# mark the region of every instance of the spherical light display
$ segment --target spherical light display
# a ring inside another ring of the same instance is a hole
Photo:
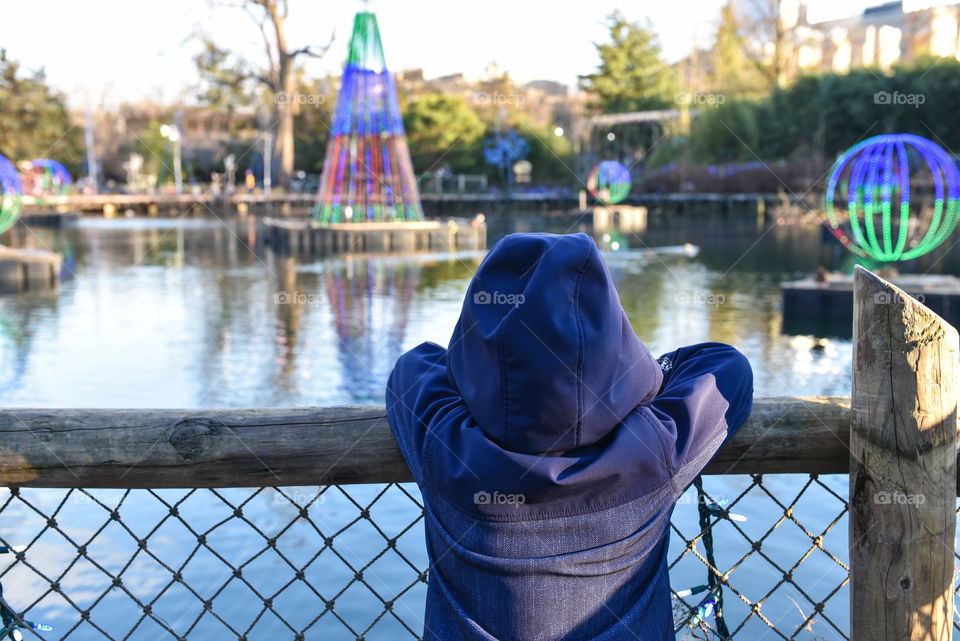
[[[50,159],[36,159],[31,162],[34,168],[41,173],[41,180],[38,186],[43,195],[65,195],[68,191],[72,181],[69,171],[58,161]]]
[[[13,226],[19,216],[22,204],[23,186],[19,173],[13,163],[4,156],[0,154],[0,233],[5,232]]]
[[[615,161],[603,161],[593,168],[588,177],[587,184],[588,189],[595,198],[607,204],[615,204],[620,202],[630,193],[631,185],[631,178],[629,170],[620,163]]]
[[[831,171],[825,194],[825,210],[833,233],[848,249],[861,256],[885,262],[910,260],[932,251],[952,233],[960,217],[960,173],[950,156],[938,145],[922,137],[908,134],[889,134],[869,138],[852,147],[839,158]]]

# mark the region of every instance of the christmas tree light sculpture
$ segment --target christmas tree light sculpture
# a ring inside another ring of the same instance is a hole
[[[376,16],[373,12],[361,11],[355,17],[347,61],[335,107],[313,219],[318,223],[413,221],[423,219],[422,209],[400,113],[394,81],[386,66]]]

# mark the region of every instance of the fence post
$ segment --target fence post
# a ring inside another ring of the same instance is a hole
[[[856,641],[950,641],[954,611],[953,593],[956,479],[958,331],[913,298],[862,267],[856,268],[854,291],[852,417],[850,436],[850,516],[849,520],[851,640]]]

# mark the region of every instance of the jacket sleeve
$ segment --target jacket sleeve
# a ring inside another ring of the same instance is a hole
[[[718,343],[703,343],[681,348],[658,358],[664,373],[663,383],[657,396],[649,405],[664,429],[663,440],[675,490],[678,494],[686,489],[749,415],[752,407],[753,389],[752,369],[746,357],[733,347]]]
[[[446,361],[446,350],[437,344],[425,342],[399,357],[388,379],[386,390],[386,406],[389,423],[399,446],[416,482],[422,486],[424,475],[423,471],[424,449],[430,427],[451,403],[455,403],[457,395],[447,376]]]

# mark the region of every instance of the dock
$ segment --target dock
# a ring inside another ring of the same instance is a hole
[[[854,275],[830,273],[822,280],[811,278],[781,284],[784,333],[816,333],[849,337],[853,307]],[[892,284],[901,289],[952,325],[960,326],[960,279],[950,275],[926,274],[902,274],[889,279]]]
[[[25,203],[27,211],[38,209],[79,212],[89,214],[101,213],[106,216],[122,214],[129,210],[136,215],[191,211],[200,213],[206,210],[222,213],[268,212],[273,211],[284,215],[292,209],[313,207],[316,201],[316,193],[249,193],[240,191],[230,194],[205,191],[199,193],[72,194],[48,197],[40,201]],[[485,193],[421,193],[422,206],[428,216],[450,215],[469,216],[481,211],[487,214],[511,214],[519,209],[530,211],[584,210],[601,203],[591,200],[587,202],[575,192],[550,190],[541,192]],[[762,193],[663,193],[637,192],[629,195],[620,205],[645,207],[653,213],[656,208],[675,215],[690,211],[753,212],[774,209],[784,203],[778,194]]]
[[[486,248],[486,225],[481,216],[473,219],[451,219],[444,221],[339,223],[318,226],[310,218],[277,218],[269,217],[264,219],[265,233],[265,242],[276,251],[305,256],[319,256],[339,254],[347,252],[360,253],[382,253],[447,252],[470,250],[482,250]]]
[[[59,288],[61,268],[61,258],[59,254],[41,249],[15,249],[0,245],[0,293],[13,293],[25,291],[48,291]]]
[[[593,226],[596,231],[601,232],[615,229],[621,232],[627,232],[644,233],[647,228],[647,207],[635,206],[611,205],[613,206],[597,206],[593,208]]]

